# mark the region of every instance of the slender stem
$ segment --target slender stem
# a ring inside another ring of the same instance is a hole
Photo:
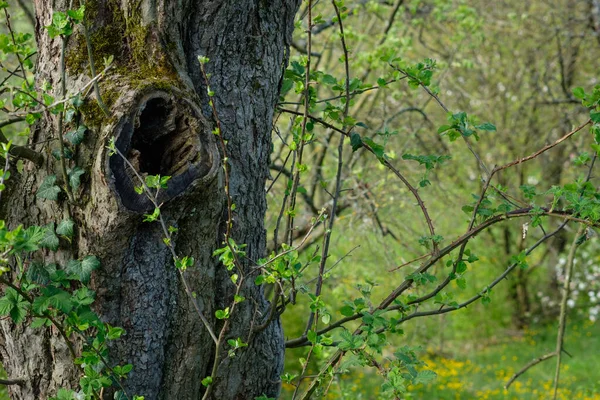
[[[553,398],[555,400],[557,399],[560,374],[560,369],[562,356],[567,315],[567,303],[570,293],[570,285],[573,273],[574,261],[579,239],[585,230],[585,226],[581,224],[574,238],[570,248],[565,267],[565,274],[563,286],[563,293],[560,308],[559,325],[555,353],[557,357],[555,375],[554,379]]]
[[[63,121],[64,113],[60,112],[58,115],[58,138],[60,153],[60,168],[62,173],[64,184],[64,188],[70,203],[74,203],[74,198],[70,186],[67,171],[64,151],[65,149],[63,139]],[[59,97],[63,98],[66,92],[66,77],[65,64],[66,42],[66,38],[61,35],[60,71],[61,81]],[[67,210],[69,210],[69,206],[67,204]]]
[[[536,358],[531,361],[527,364],[521,369],[513,375],[505,385],[505,389],[508,389],[514,381],[515,381],[528,370],[534,366],[542,362],[555,356],[557,352],[552,352]]]
[[[330,217],[328,227],[324,234],[323,245],[319,267],[317,282],[315,290],[315,297],[319,297],[321,293],[325,268],[328,259],[330,242],[334,224],[336,217],[336,212],[342,185],[343,151],[343,145],[345,137],[341,135],[338,146],[338,162],[336,174],[336,183]],[[348,56],[348,52],[345,40],[342,20],[339,9],[334,1],[331,1],[337,15],[340,34],[340,39],[344,55],[345,77],[345,101],[343,115],[345,121],[348,114],[350,99],[350,93],[349,89],[350,83],[350,74]],[[307,334],[313,324],[316,314],[315,312],[311,312],[308,319],[304,333]],[[305,113],[305,120],[308,120],[308,115]],[[341,130],[346,130],[345,124]]]
[[[15,378],[11,379],[0,379],[0,385],[6,385],[4,386],[13,385],[17,385],[21,386],[21,385],[25,384],[26,380],[23,378]]]

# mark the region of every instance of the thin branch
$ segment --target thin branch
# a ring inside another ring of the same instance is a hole
[[[394,173],[404,184],[415,198],[422,212],[427,224],[429,232],[431,236],[435,236],[435,229],[432,221],[424,202],[418,193],[418,191],[388,160],[382,158],[381,163]],[[307,115],[310,119],[347,137],[349,137],[350,133],[331,124],[317,117],[311,115]],[[283,112],[289,113],[295,115],[304,115],[301,113],[290,109],[278,108]],[[363,142],[363,147],[368,151],[374,155],[376,155],[375,151],[367,144]],[[437,249],[437,243],[434,243],[434,253]]]
[[[17,385],[21,386],[25,384],[26,382],[27,381],[23,378],[16,378],[12,379],[0,379],[0,385],[6,385],[4,386],[13,385]]]
[[[522,375],[528,370],[534,366],[542,362],[555,356],[556,356],[556,352],[552,352],[547,354],[540,357],[534,359],[527,364],[520,370],[515,373],[509,380],[504,387],[505,389],[509,389],[512,383]]]
[[[466,240],[476,235],[495,224],[509,219],[529,216],[530,207],[494,217],[479,225],[457,239],[434,255],[415,271],[415,273],[421,273],[425,272],[442,258],[458,247]],[[391,311],[403,309],[405,305],[391,305],[395,299],[412,286],[413,282],[411,279],[407,279],[401,284],[381,302],[377,309],[382,310]],[[461,304],[456,309],[452,308],[415,313],[409,315],[398,322],[398,323],[421,316],[434,315],[446,313],[467,306],[482,297],[481,292],[475,296]],[[565,219],[565,221],[554,231],[545,235],[528,249],[527,255],[546,240],[558,233],[572,218],[570,215],[559,213],[547,213],[546,215]],[[317,334],[321,335],[342,326],[348,322],[362,318],[362,314],[358,313],[341,319],[318,331]],[[306,346],[306,336],[302,336],[285,342],[286,348],[291,348]],[[492,288],[504,279],[518,264],[513,264],[491,283],[487,288]]]
[[[543,147],[532,154],[526,157],[521,158],[508,163],[499,167],[493,168],[492,175],[499,171],[506,169],[512,166],[526,162],[536,158],[543,153],[549,150],[568,139],[588,125],[592,123],[592,121],[588,120],[580,126],[569,132],[554,142]]]
[[[563,288],[563,294],[560,306],[560,310],[559,325],[555,353],[557,357],[554,381],[554,389],[553,400],[557,399],[560,374],[560,370],[566,325],[567,309],[567,303],[570,293],[570,285],[573,273],[575,254],[579,244],[578,242],[585,229],[583,224],[581,224],[574,238],[569,252],[565,269],[565,274]]]
[[[17,146],[11,145],[9,150],[9,154],[15,157],[26,159],[34,163],[38,167],[42,165],[44,158],[42,154],[35,151],[26,147],[21,146]],[[8,140],[3,133],[0,128],[0,143],[8,143]]]
[[[336,216],[336,210],[338,203],[342,184],[343,150],[344,137],[343,134],[340,138],[338,146],[338,162],[336,176],[336,183],[328,229],[325,231],[317,282],[315,290],[315,296],[319,297],[321,293],[326,264],[329,254],[329,250],[330,242]],[[350,74],[348,56],[348,52],[345,40],[343,24],[339,9],[335,1],[331,1],[338,18],[338,22],[340,33],[340,40],[344,55],[345,77],[345,100],[343,115],[345,121],[348,114],[348,109],[350,101],[350,93],[349,89],[350,83]],[[316,311],[311,311],[304,333],[307,334],[312,326],[316,315]],[[345,130],[345,125],[341,130]],[[309,117],[305,116],[306,120]]]

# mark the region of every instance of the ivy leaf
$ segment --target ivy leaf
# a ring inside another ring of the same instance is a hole
[[[73,153],[71,149],[67,147],[64,147],[62,157],[64,157],[66,159],[72,159],[73,157]],[[57,160],[60,160],[61,158],[61,153],[59,149],[56,149],[52,151],[52,153],[53,157]]]
[[[51,273],[55,272],[55,264],[51,264],[47,266],[42,263],[43,262],[35,261],[28,266],[26,276],[29,281],[37,283],[42,285],[46,285],[50,280]]]
[[[55,184],[56,180],[56,175],[48,175],[37,190],[36,197],[56,201],[58,198],[58,194],[62,190]]]
[[[70,219],[66,219],[62,221],[61,221],[58,226],[56,230],[56,233],[69,239],[72,238],[73,234],[74,222]]]
[[[81,168],[77,166],[72,169],[68,170],[69,181],[69,185],[75,190],[79,189],[80,183],[80,176],[84,174],[86,172]]]
[[[78,279],[83,283],[88,283],[90,278],[93,270],[97,269],[100,265],[99,260],[94,256],[86,256],[82,261],[76,260],[71,260],[67,265],[66,269],[67,273],[76,275]]]
[[[84,125],[79,125],[76,129],[65,134],[65,139],[67,139],[70,143],[74,145],[78,145],[83,142],[84,138],[85,140],[85,135],[87,131],[87,127]]]
[[[53,251],[57,251],[59,244],[59,239],[55,233],[54,222],[45,225],[45,234],[43,239],[39,242],[40,247],[46,248]]]

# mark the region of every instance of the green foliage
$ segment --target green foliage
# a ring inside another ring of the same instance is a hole
[[[55,201],[59,200],[58,199],[58,195],[61,191],[60,187],[55,184],[57,179],[55,175],[48,175],[39,187],[37,191],[36,196],[39,198]]]
[[[454,141],[461,136],[466,137],[472,136],[477,140],[479,140],[479,136],[478,131],[493,132],[497,131],[495,125],[488,122],[479,124],[476,118],[467,116],[466,112],[460,112],[453,114],[448,112],[447,119],[450,124],[442,125],[438,130],[438,134],[447,135],[450,141]]]

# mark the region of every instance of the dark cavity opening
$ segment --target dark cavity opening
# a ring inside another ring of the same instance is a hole
[[[170,100],[162,98],[153,98],[146,103],[136,119],[129,152],[127,158],[139,173],[151,175],[176,176],[186,171],[190,166],[198,161],[200,156],[200,146],[197,134],[198,130],[197,122],[184,107],[178,107]]]

